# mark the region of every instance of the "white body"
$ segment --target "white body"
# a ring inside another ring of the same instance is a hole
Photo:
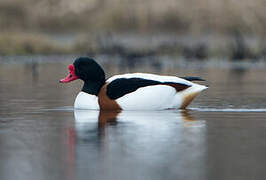
[[[75,100],[74,107],[76,109],[88,109],[99,110],[98,97],[94,95],[93,95],[80,91]]]
[[[131,74],[116,75],[110,78],[106,81],[109,83],[116,79],[121,78],[140,78],[158,81],[163,82],[169,82],[180,83],[185,84],[190,86],[190,87],[180,92],[176,92],[175,88],[165,85],[156,85],[148,86],[140,88],[135,91],[125,95],[115,100],[123,110],[159,110],[175,108],[180,108],[185,98],[193,94],[195,95],[207,88],[206,86],[201,85],[173,76],[163,76],[151,74],[139,73],[133,73]],[[99,108],[98,100],[97,96],[92,95],[82,92],[80,92],[77,97],[75,101],[74,107],[78,109],[91,109],[98,110]]]

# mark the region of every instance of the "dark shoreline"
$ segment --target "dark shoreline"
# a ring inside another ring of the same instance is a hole
[[[157,56],[164,56],[183,57],[190,60],[206,60],[214,58],[223,58],[233,60],[252,60],[265,59],[266,53],[266,44],[262,38],[258,37],[239,34],[229,35],[208,34],[202,35],[185,35],[161,33],[157,34],[138,34],[134,33],[120,34],[111,33],[97,34],[58,34],[45,34],[31,33],[27,34],[23,33],[0,33],[0,55],[36,55],[41,54],[45,55],[62,54],[83,54],[91,56],[101,54],[105,54],[115,56],[120,56],[126,59],[132,59],[147,58]]]
[[[225,69],[251,69],[266,69],[266,61],[263,59],[251,60],[251,59],[232,61],[228,59],[224,58],[213,58],[206,60],[198,61],[200,60],[190,60],[183,57],[177,56],[170,56],[162,55],[156,56],[142,57],[135,59],[127,59],[122,56],[116,55],[103,54],[93,55],[80,54],[58,55],[54,54],[52,55],[16,55],[0,56],[0,64],[35,64],[58,63],[72,63],[75,58],[82,56],[88,56],[93,58],[101,64],[110,64],[114,65],[118,67],[129,68],[136,67],[134,68],[150,67],[159,68],[181,67],[185,69],[206,69],[210,68]]]

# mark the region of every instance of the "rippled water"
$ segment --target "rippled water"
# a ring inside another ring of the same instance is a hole
[[[116,60],[116,57],[98,57],[108,76],[125,72],[147,72],[183,76],[200,76],[206,80],[210,88],[198,96],[186,111],[174,110],[160,111],[124,112],[73,111],[73,103],[76,95],[80,90],[82,83],[78,81],[66,85],[59,84],[58,80],[67,74],[67,65],[72,62],[72,57],[49,56],[45,57],[0,57],[0,179],[114,179],[193,179],[263,179],[266,175],[265,169],[266,133],[266,72],[265,66],[251,64],[252,68],[245,68],[248,66],[221,66],[208,62],[199,62],[181,63],[173,59],[164,59],[160,61],[153,59],[135,63]]]

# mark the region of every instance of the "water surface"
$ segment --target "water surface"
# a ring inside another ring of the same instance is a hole
[[[122,61],[115,57],[96,57],[107,72],[107,77],[124,72],[146,72],[170,75],[187,76],[200,76],[206,79],[210,88],[198,96],[189,107],[188,111],[172,110],[162,111],[124,112],[73,111],[73,102],[82,85],[82,82],[78,81],[68,84],[59,84],[58,80],[67,74],[67,65],[72,62],[72,56],[39,56],[37,57],[1,57],[0,72],[0,179],[115,179],[197,179],[201,180],[212,179],[261,179],[266,176],[265,168],[266,134],[266,70],[265,66],[252,64],[250,69],[247,65],[219,66],[209,62],[199,62],[183,63],[174,59],[150,59],[136,62]]]

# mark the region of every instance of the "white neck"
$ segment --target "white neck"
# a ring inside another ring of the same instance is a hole
[[[99,110],[98,97],[94,95],[93,95],[80,91],[75,100],[74,107],[76,109],[88,109]]]

